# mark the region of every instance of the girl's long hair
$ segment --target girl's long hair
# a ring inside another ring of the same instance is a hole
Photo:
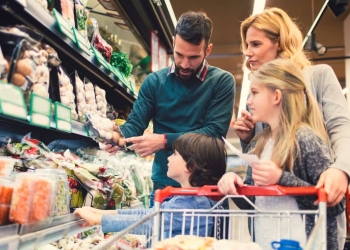
[[[280,90],[282,94],[281,102],[280,123],[277,129],[272,156],[271,160],[279,166],[292,170],[295,157],[300,155],[300,149],[296,137],[296,133],[297,129],[303,126],[309,126],[324,142],[328,144],[328,137],[324,126],[321,112],[316,101],[306,88],[304,80],[303,73],[297,65],[290,60],[286,59],[276,59],[261,66],[251,76],[251,81],[257,84],[260,84],[272,91]],[[256,147],[252,151],[259,156],[260,156],[268,139],[271,137],[271,129],[269,127],[252,140],[257,141]]]

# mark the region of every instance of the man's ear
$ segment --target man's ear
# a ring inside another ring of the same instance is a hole
[[[281,103],[282,97],[282,93],[280,89],[276,89],[278,90],[275,90],[273,98],[274,98],[273,102],[275,105],[279,105]]]
[[[205,54],[206,52],[205,57],[209,56],[209,55],[211,52],[213,45],[211,42],[206,49],[205,52]]]

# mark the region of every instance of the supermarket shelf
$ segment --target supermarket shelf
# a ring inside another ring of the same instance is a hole
[[[15,118],[0,114],[1,131],[6,131],[6,137],[0,135],[0,143],[7,143],[8,138],[11,138],[12,140],[17,142],[21,140],[24,136],[30,132],[32,137],[37,139],[48,145],[52,142],[58,140],[62,142],[65,140],[69,140],[72,144],[74,142],[78,145],[71,144],[73,148],[77,148],[83,146],[87,147],[92,146],[97,146],[96,142],[91,139],[87,134],[84,124],[72,120],[72,133],[69,133],[55,129],[55,125],[54,118],[52,118],[50,124],[51,128],[47,129],[29,124],[28,120],[23,120]]]
[[[35,223],[24,225],[19,227],[18,224],[11,225],[5,226],[0,227],[1,231],[0,242],[0,249],[14,249],[29,250],[35,249],[42,245],[47,244],[59,240],[64,237],[78,234],[79,233],[93,228],[91,227],[82,227],[84,221],[78,216],[71,214],[67,215],[61,216],[48,219],[40,223]]]
[[[114,98],[106,98],[114,102],[118,102],[118,106],[128,106],[132,105],[136,98],[133,94],[116,76],[100,65],[92,53],[88,55],[77,47],[77,45],[71,40],[60,32],[57,24],[53,16],[51,16],[49,12],[43,9],[41,5],[36,1],[27,1],[26,6],[23,6],[19,1],[11,0],[4,0],[0,5],[1,9],[15,18],[19,21],[37,31],[44,36],[45,40],[56,49],[61,60],[71,65],[74,65],[75,69],[89,79],[95,84],[103,88],[114,96]]]
[[[19,239],[19,249],[24,250],[35,249],[40,246],[46,244],[59,240],[64,237],[69,236],[75,235],[81,232],[86,231],[93,227],[82,227],[84,221],[79,217],[72,214],[54,218],[50,221],[49,219],[46,223],[42,228],[43,229],[30,233],[26,233],[27,229],[28,230],[31,231],[31,225],[23,226],[21,227]],[[37,224],[33,224],[34,228]],[[21,235],[21,233],[25,233],[25,234]]]

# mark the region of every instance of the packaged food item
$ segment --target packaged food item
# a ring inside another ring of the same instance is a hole
[[[18,160],[11,157],[6,157],[0,156],[0,176],[6,176],[10,175],[10,174],[13,170],[15,162],[18,161]]]
[[[44,176],[40,176],[36,175],[33,184],[33,190],[31,206],[30,211],[29,221],[34,222],[43,220],[51,216],[53,211],[53,202],[55,198],[54,191],[56,187],[56,183],[54,179],[53,180],[54,175],[49,175],[45,174]]]
[[[87,116],[88,120],[86,124],[85,124],[87,129],[88,129],[90,137],[94,140],[101,143],[108,144],[117,145],[121,147],[125,150],[126,150],[125,138],[122,134],[118,125],[117,125],[112,121],[107,118],[104,118],[97,115],[93,115],[89,114]]]
[[[56,181],[53,177],[53,175],[40,174],[30,173],[20,173],[16,176],[15,185],[12,198],[10,212],[10,221],[21,224],[26,224],[32,222],[40,221],[45,219],[52,215],[53,202],[54,198],[54,192],[56,185]]]
[[[76,28],[87,40],[87,21],[89,14],[89,12],[81,2],[80,0],[75,0],[75,13],[76,21],[75,19],[76,24]]]
[[[35,175],[32,173],[19,173],[16,177],[15,185],[12,198],[10,211],[10,215],[9,217],[10,221],[15,222],[21,224],[25,224],[29,222],[29,216],[31,205],[33,190],[33,183],[31,178]]]
[[[110,61],[110,60],[112,53],[112,46],[107,43],[102,37],[99,31],[99,28],[97,20],[93,18],[90,18],[92,27],[93,27],[93,33],[91,43],[102,55],[109,63]]]
[[[85,97],[85,93],[84,84],[82,80],[80,78],[77,72],[75,71],[72,76],[71,78],[74,79],[76,96],[77,104],[78,121],[85,123],[86,121],[86,116],[87,110]]]
[[[73,86],[70,81],[70,79],[67,74],[65,69],[64,69],[60,66],[59,65],[58,70],[59,87],[60,97],[60,101],[62,104],[71,108],[72,119],[74,120],[78,120],[78,115],[76,111],[75,96],[73,92]]]
[[[9,223],[9,214],[12,197],[13,190],[14,186],[14,182],[10,180],[2,178],[0,178],[0,225],[4,225],[8,223]]]
[[[119,248],[116,249],[130,250],[135,249],[140,249],[138,250],[145,249],[146,249],[146,246],[141,243],[141,242],[136,235],[128,234],[127,234],[118,239],[117,240],[115,245]]]
[[[86,113],[92,114],[96,114],[97,112],[96,96],[95,94],[94,87],[90,80],[86,78],[84,78],[85,99],[86,105]]]
[[[75,27],[74,14],[74,4],[73,0],[55,0],[54,3],[54,7],[67,21],[72,27]]]
[[[95,86],[96,99],[97,105],[97,114],[102,117],[107,117],[107,105],[106,94],[105,90],[100,88],[97,86]]]
[[[0,81],[7,82],[8,82],[9,65],[9,63],[5,58],[2,52],[1,45],[0,46]]]

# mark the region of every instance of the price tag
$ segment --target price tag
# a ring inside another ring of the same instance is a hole
[[[108,65],[106,64],[108,63],[102,55],[97,49],[94,48],[96,47],[91,46],[92,49],[99,64],[103,66],[107,69],[109,69]]]
[[[9,116],[21,119],[27,120],[27,111],[24,99],[22,90],[18,87],[14,86],[15,85],[5,83],[0,81],[0,113]]]
[[[53,9],[53,12],[58,25],[60,31],[69,38],[73,41],[75,42],[75,38],[72,30],[72,26],[68,23],[66,19],[64,19],[62,15],[55,9]]]
[[[72,28],[75,39],[75,41],[78,47],[82,50],[87,54],[90,55],[90,46],[87,40],[87,38],[82,35],[77,29],[73,27],[74,28]]]
[[[72,132],[72,126],[71,113],[71,109],[68,107],[58,102],[55,102],[55,113],[56,129],[70,133]]]
[[[30,124],[46,128],[50,128],[51,110],[51,106],[52,102],[51,99],[40,96],[33,93],[32,92],[30,99],[30,121],[29,119]]]

